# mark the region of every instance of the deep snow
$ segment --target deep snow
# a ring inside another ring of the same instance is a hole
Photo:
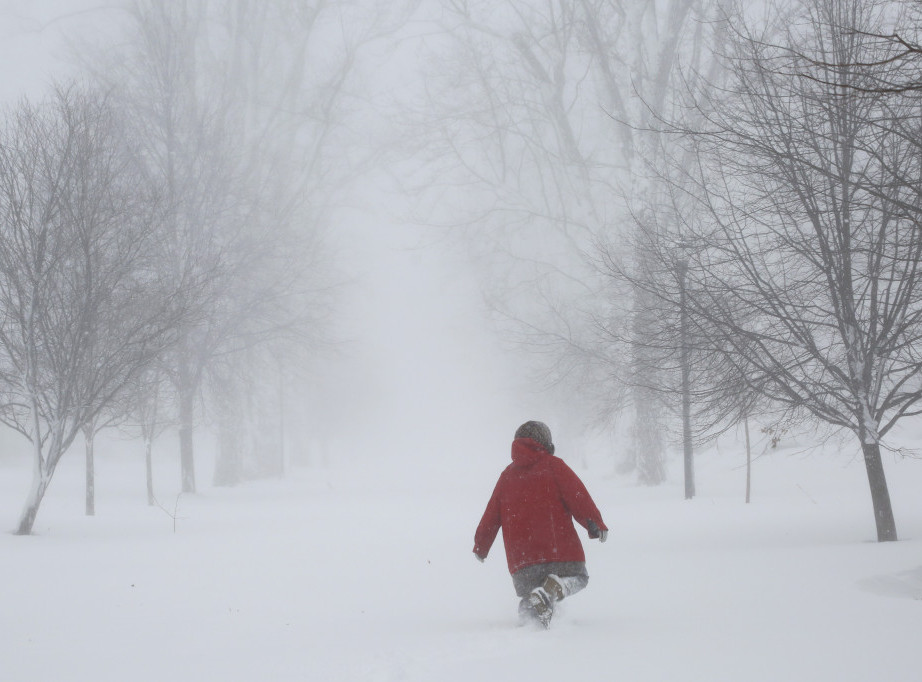
[[[589,588],[563,604],[549,632],[516,627],[516,601],[498,543],[483,566],[471,556],[472,534],[509,447],[497,441],[494,451],[466,459],[451,449],[424,464],[401,452],[382,452],[377,459],[333,468],[295,469],[285,478],[179,497],[162,493],[168,513],[145,505],[142,458],[127,444],[99,456],[96,518],[83,517],[80,456],[67,457],[51,487],[31,538],[0,534],[0,586],[4,615],[0,632],[0,679],[5,681],[276,680],[455,681],[601,679],[632,680],[918,680],[918,639],[922,618],[922,461],[886,457],[901,542],[877,544],[861,461],[851,456],[772,451],[755,462],[752,505],[744,505],[739,453],[725,448],[698,456],[698,499],[684,502],[679,478],[660,488],[636,488],[628,480],[602,476],[602,466],[579,470],[612,529],[608,543],[585,542],[591,576]],[[26,460],[0,457],[0,522],[12,530],[29,479]],[[158,485],[166,490],[175,473],[170,460],[161,458]]]

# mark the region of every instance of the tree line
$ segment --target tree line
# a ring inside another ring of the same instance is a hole
[[[796,423],[852,433],[866,464],[879,540],[897,538],[881,453],[898,422],[920,412],[920,254],[919,4],[911,0],[788,0],[759,5],[691,0],[589,0],[527,3],[456,0],[425,8],[421,88],[397,110],[408,132],[392,159],[422,221],[456,229],[483,269],[492,311],[503,335],[535,353],[541,381],[571,397],[554,419],[575,429],[583,412],[606,430],[619,426],[630,436],[617,465],[650,486],[663,482],[668,441],[683,443],[687,498],[695,497],[693,447],[751,418],[777,433]],[[345,145],[360,98],[349,86],[362,50],[394,32],[416,7],[372,3],[353,13],[347,3],[136,0],[123,16],[127,48],[111,61],[86,48],[87,83],[59,86],[45,101],[10,108],[3,122],[2,365],[4,420],[32,440],[37,470],[30,500],[40,500],[58,458],[77,435],[129,420],[148,443],[169,424],[178,426],[184,491],[195,490],[194,431],[203,400],[208,400],[222,446],[215,477],[232,483],[274,436],[266,405],[283,403],[284,379],[320,337],[328,304],[325,254],[315,229],[357,168],[383,149]],[[27,505],[20,531],[30,529],[38,503]]]
[[[463,92],[467,97],[437,97],[432,136],[446,141],[432,161],[475,188],[464,198],[481,210],[453,214],[452,223],[478,235],[499,265],[493,273],[498,315],[521,343],[542,353],[545,378],[585,397],[582,408],[596,409],[607,427],[627,415],[631,446],[625,466],[647,485],[662,482],[664,433],[684,446],[686,497],[694,497],[693,446],[752,419],[777,432],[798,423],[853,434],[866,466],[878,540],[897,539],[881,451],[899,421],[919,414],[922,395],[922,290],[920,286],[922,132],[918,111],[920,5],[913,0],[789,0],[764,4],[713,2],[623,2],[607,0],[521,5],[460,0],[449,4],[457,63],[439,92]]]
[[[107,11],[120,39],[116,47],[74,42],[74,58],[83,68],[75,81],[55,85],[45,97],[8,106],[0,119],[0,419],[32,442],[33,478],[16,532],[29,534],[59,460],[82,433],[86,441],[87,514],[94,513],[94,437],[100,429],[118,425],[146,441],[148,502],[155,503],[151,454],[153,440],[168,428],[178,432],[182,492],[196,491],[195,432],[206,404],[219,441],[214,483],[224,485],[284,467],[282,424],[286,398],[296,394],[312,354],[325,340],[335,281],[323,237],[327,217],[355,171],[349,126],[355,95],[349,88],[358,52],[404,21],[403,9],[394,3],[353,17],[350,3],[307,4],[295,1],[135,0]]]
[[[657,218],[637,235],[652,256],[652,269],[630,279],[673,312],[662,319],[686,318],[691,331],[683,338],[662,327],[660,348],[686,350],[685,369],[694,372],[700,419],[705,424],[737,420],[758,408],[776,410],[776,420],[806,421],[853,433],[865,463],[879,541],[898,538],[880,449],[898,422],[921,413],[922,383],[919,344],[922,331],[922,217],[918,179],[922,164],[917,97],[912,90],[893,91],[892,82],[918,80],[918,62],[893,35],[914,39],[921,25],[916,2],[822,1],[773,5],[758,25],[739,12],[725,16],[728,30],[722,82],[698,89],[688,107],[695,119],[670,121],[683,153],[665,160],[658,177],[668,200],[650,211]]]

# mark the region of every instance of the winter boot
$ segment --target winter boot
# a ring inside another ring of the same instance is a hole
[[[539,586],[530,593],[528,600],[536,618],[545,628],[549,628],[550,622],[553,615],[553,602],[549,594],[545,591],[543,587]]]
[[[521,599],[519,603],[518,610],[519,625],[522,626],[537,622],[538,618],[534,608],[530,600],[530,595]]]
[[[566,593],[563,580],[554,574],[550,574],[546,577],[542,586],[545,591],[549,594],[554,602],[562,600]]]
[[[544,583],[540,586],[532,590],[528,598],[529,603],[533,609],[536,617],[545,628],[549,628],[551,619],[553,615],[555,603],[564,598],[564,590],[559,578],[555,575],[551,574],[546,577]]]

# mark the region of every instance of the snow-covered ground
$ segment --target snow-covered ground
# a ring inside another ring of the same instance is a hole
[[[132,452],[100,455],[96,518],[82,516],[81,462],[77,452],[62,464],[30,538],[0,533],[0,680],[31,681],[251,680],[462,681],[567,680],[918,680],[922,600],[922,461],[887,457],[887,468],[901,542],[877,544],[862,464],[852,456],[774,451],[755,462],[752,505],[743,504],[743,476],[738,453],[725,449],[698,457],[698,499],[684,502],[679,480],[656,489],[634,487],[627,480],[602,476],[602,467],[579,470],[612,529],[608,543],[585,542],[591,576],[589,588],[562,605],[549,632],[517,627],[514,595],[499,544],[483,566],[470,555],[473,531],[509,449],[504,441],[492,452],[468,458],[450,448],[422,460],[383,450],[373,460],[328,468],[296,469],[286,478],[179,497],[162,493],[165,511],[145,505],[142,461]],[[0,523],[13,528],[29,477],[25,460],[0,457]],[[162,488],[174,471],[158,461]]]

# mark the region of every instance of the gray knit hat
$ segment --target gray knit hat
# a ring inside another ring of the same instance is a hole
[[[515,432],[515,438],[529,438],[540,444],[548,453],[553,455],[555,450],[550,430],[548,426],[542,422],[538,421],[528,421],[521,425]]]

